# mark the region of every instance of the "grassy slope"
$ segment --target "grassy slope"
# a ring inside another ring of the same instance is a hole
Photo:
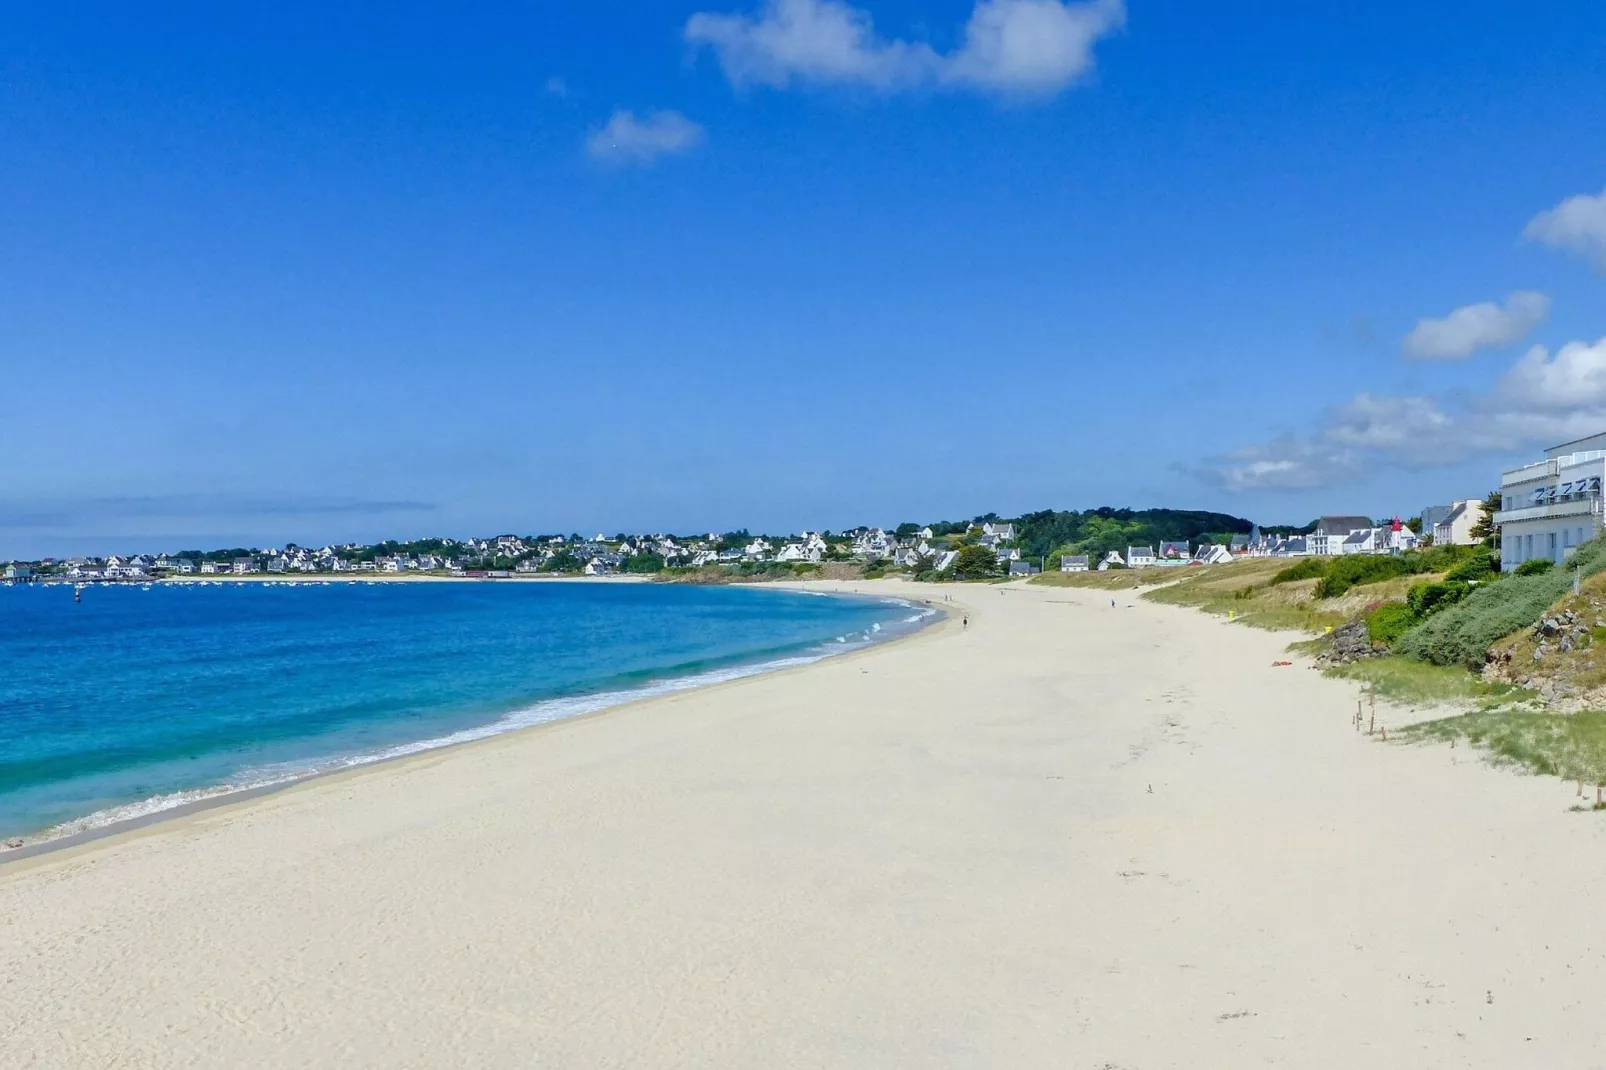
[[[1534,659],[1542,641],[1528,628],[1524,628],[1496,643],[1490,650],[1496,664],[1491,674],[1510,681],[1538,688],[1558,698],[1606,695],[1606,612],[1606,572],[1583,581],[1579,595],[1566,594],[1547,610],[1547,616],[1573,612],[1589,633],[1572,651],[1562,652],[1556,639],[1545,640],[1540,658]]]

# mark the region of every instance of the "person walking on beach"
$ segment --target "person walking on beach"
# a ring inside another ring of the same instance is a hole
[[[964,616],[962,619],[962,628],[968,629],[968,616]]]

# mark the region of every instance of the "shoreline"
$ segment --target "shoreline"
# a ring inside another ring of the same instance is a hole
[[[427,746],[428,739],[400,745],[419,749],[291,775],[281,780],[232,788],[221,786],[190,789],[213,794],[73,832],[49,836],[49,828],[33,835],[9,838],[23,840],[21,846],[7,847],[0,843],[0,873],[25,860],[37,859],[229,807],[238,806],[328,780],[380,770],[446,753],[522,736],[555,726],[583,721],[627,708],[644,706],[685,695],[708,692],[751,681],[805,670],[823,663],[862,656],[942,629],[953,617],[938,604],[901,598],[915,605],[928,605],[934,612],[932,619],[869,641],[861,646],[835,654],[819,643],[822,652],[810,657],[803,654],[731,667],[732,677],[674,688],[674,683],[697,679],[698,675],[667,677],[626,691],[600,692],[584,698],[611,699],[600,706],[470,738]],[[820,591],[812,587],[777,583],[763,585],[766,589],[882,600],[898,596],[849,590]],[[608,582],[613,577],[574,577],[546,582]],[[102,810],[50,827],[55,828],[92,818]],[[544,699],[528,707],[533,710],[562,698]],[[124,805],[135,806],[156,800],[159,796]],[[478,728],[490,728],[495,721]]]
[[[1592,1065],[1606,1035],[1588,995],[1606,982],[1587,890],[1606,877],[1606,827],[1568,815],[1571,787],[1502,771],[1464,749],[1379,744],[1354,727],[1356,688],[1287,662],[1285,636],[1125,594],[1017,587],[887,585],[910,602],[955,596],[942,623],[848,656],[620,707],[318,779],[0,867],[0,1034],[25,1063],[206,1062],[246,1067],[327,1061],[329,1051],[360,1065],[1044,1066],[1066,1062],[1128,1066],[1488,1067]],[[805,584],[804,590],[881,594],[881,583]]]

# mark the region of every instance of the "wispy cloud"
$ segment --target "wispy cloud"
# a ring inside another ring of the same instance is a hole
[[[570,90],[564,78],[557,76],[551,76],[546,80],[545,91],[550,95],[565,99],[569,96]]]
[[[685,38],[693,47],[712,49],[729,81],[737,87],[756,85],[784,88],[796,83],[859,86],[881,91],[947,86],[1013,95],[1047,96],[1057,94],[1093,68],[1095,42],[1125,24],[1123,0],[1088,0],[1079,4],[1057,0],[978,0],[966,25],[960,47],[944,55],[923,42],[881,38],[868,13],[841,0],[768,0],[756,14],[697,13],[685,25]]]
[[[1606,273],[1606,189],[1598,195],[1579,195],[1568,198],[1554,207],[1539,214],[1528,224],[1523,233],[1525,238],[1556,248],[1564,249],[1589,259],[1597,270]]]
[[[1208,458],[1192,472],[1211,484],[1233,491],[1310,489],[1358,480],[1386,466],[1417,469],[1456,464],[1481,454],[1506,453],[1583,436],[1606,427],[1606,339],[1574,341],[1553,353],[1542,345],[1531,348],[1486,392],[1469,395],[1378,395],[1364,392],[1327,410],[1309,433],[1289,435]]]
[[[1493,302],[1484,302],[1458,308],[1444,318],[1423,318],[1404,340],[1404,350],[1409,357],[1419,360],[1456,360],[1468,358],[1481,349],[1511,345],[1521,341],[1548,319],[1552,301],[1542,293],[1522,291],[1510,295],[1503,307]]]
[[[418,501],[321,498],[281,498],[196,494],[60,499],[39,498],[0,500],[0,529],[67,529],[85,525],[134,520],[223,520],[344,516],[371,516],[434,511],[435,505]]]
[[[604,127],[594,131],[586,140],[586,151],[594,159],[617,164],[627,163],[646,164],[666,155],[684,154],[699,146],[705,140],[705,131],[701,126],[677,111],[665,110],[651,112],[639,117],[631,110],[617,110]]]

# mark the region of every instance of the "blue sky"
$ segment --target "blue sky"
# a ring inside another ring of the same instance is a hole
[[[1104,504],[1217,508],[1269,522],[1300,522],[1320,512],[1401,513],[1490,489],[1503,465],[1572,434],[1606,428],[1606,4],[1164,2],[728,0],[644,4],[575,4],[211,6],[39,5],[11,12],[0,46],[0,360],[10,390],[0,427],[0,555],[512,531],[830,527]]]

